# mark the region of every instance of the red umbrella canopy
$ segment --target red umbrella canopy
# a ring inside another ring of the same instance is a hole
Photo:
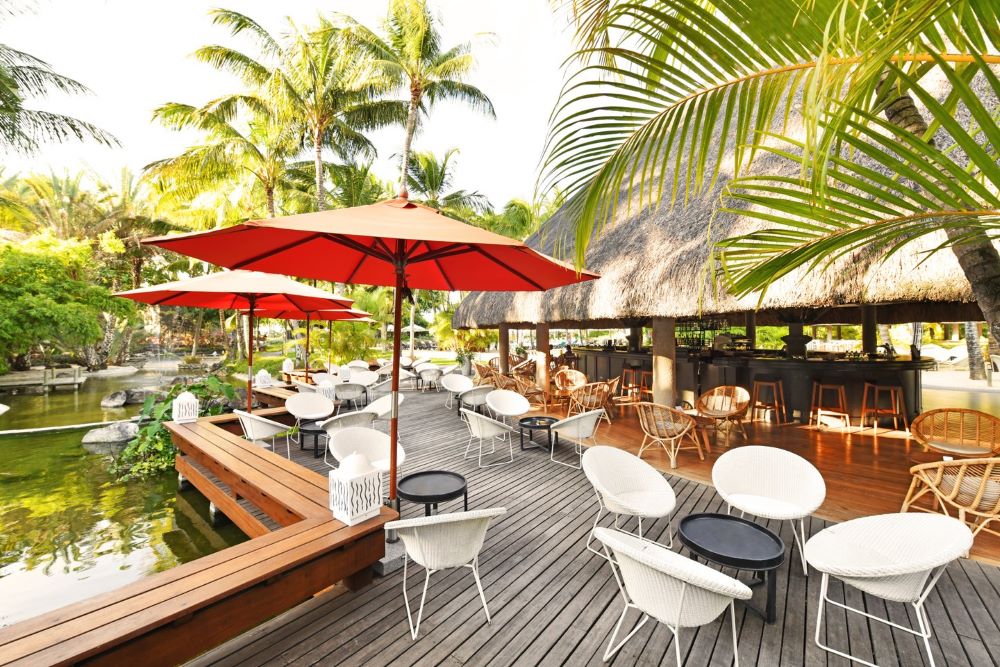
[[[370,314],[364,311],[352,309],[334,310],[316,310],[312,311],[294,310],[258,310],[254,311],[256,317],[262,319],[284,319],[322,321],[348,321],[371,322]]]
[[[262,310],[300,310],[349,309],[353,303],[351,299],[292,280],[281,275],[251,271],[238,270],[212,273],[197,277],[118,293],[118,295],[143,303],[155,305],[247,310],[252,306],[257,317]]]
[[[515,291],[542,290],[597,278],[595,274],[574,271],[574,267],[541,254],[520,242],[447,217],[436,210],[404,199],[393,199],[370,205],[253,221],[223,229],[147,239],[147,243],[230,268],[266,271],[336,282],[393,286],[397,285],[397,267],[405,267],[403,285],[413,288],[440,290],[492,290]]]

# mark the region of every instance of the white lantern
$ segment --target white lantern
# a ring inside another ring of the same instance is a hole
[[[340,367],[339,374],[340,379],[344,382],[349,382],[351,375],[351,368],[345,365]]]
[[[172,407],[172,421],[179,423],[188,423],[196,421],[199,415],[199,400],[190,392],[185,391],[181,393],[173,400]]]
[[[323,381],[315,385],[316,392],[322,395],[328,399],[335,402],[336,400],[336,391],[333,384],[329,381]]]
[[[266,369],[262,369],[255,374],[254,384],[259,387],[264,388],[272,386],[272,377]]]
[[[365,456],[356,453],[348,456],[341,463],[339,468],[329,473],[329,501],[333,516],[337,520],[352,526],[379,515],[381,504],[381,485],[380,474]]]
[[[294,371],[295,367],[293,360],[286,358],[282,363],[282,372],[287,373]]]

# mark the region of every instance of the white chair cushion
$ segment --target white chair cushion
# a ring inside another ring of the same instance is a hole
[[[639,490],[619,493],[613,496],[603,496],[604,504],[613,512],[627,514],[649,518],[660,518],[668,516],[675,509],[676,499],[671,489],[669,493],[657,490]]]

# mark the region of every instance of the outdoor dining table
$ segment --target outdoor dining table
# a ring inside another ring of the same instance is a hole
[[[430,516],[437,511],[439,503],[460,497],[464,497],[464,510],[468,512],[468,493],[466,480],[463,476],[455,472],[440,470],[431,470],[410,474],[402,477],[397,484],[397,491],[399,498],[425,505],[425,515]]]
[[[551,451],[553,446],[553,433],[551,430],[551,426],[560,420],[556,417],[542,416],[530,416],[519,419],[520,449],[525,450],[525,440],[524,436],[526,428],[528,431],[528,437],[529,447],[542,448],[534,444],[532,437],[533,431],[545,431],[547,435],[548,450]],[[556,433],[554,438],[558,439],[558,433]]]
[[[767,624],[775,623],[776,617],[776,580],[775,571],[785,560],[785,545],[778,535],[744,518],[714,513],[696,513],[687,516],[681,520],[678,531],[679,540],[694,555],[717,564],[755,573],[756,583],[766,582],[766,601],[763,615]]]

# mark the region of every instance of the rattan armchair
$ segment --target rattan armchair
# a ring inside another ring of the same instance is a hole
[[[746,441],[748,437],[742,422],[746,416],[750,403],[750,395],[744,387],[724,385],[713,388],[701,395],[695,405],[699,415],[715,420],[716,433],[722,426],[731,426],[739,430]],[[728,441],[729,431],[728,427],[726,433]]]
[[[473,361],[472,364],[474,371],[474,384],[478,386],[485,385],[493,385],[495,372],[491,366],[478,362]]]
[[[985,413],[968,409],[946,408],[928,411],[916,416],[911,425],[911,436],[927,450],[933,450],[950,456],[967,457],[987,457],[1000,453],[1000,419]]]
[[[986,527],[992,522],[998,519],[1000,514],[1000,458],[975,458],[933,462],[915,465],[910,469],[913,479],[901,509],[902,512],[915,511],[939,512],[949,516],[954,516],[969,526],[975,536],[982,530],[1000,536],[1000,532]],[[916,503],[922,499],[931,500],[930,506]]]
[[[577,370],[573,369],[563,368],[556,372],[553,377],[553,384],[555,385],[554,400],[560,402],[564,401],[569,402],[569,397],[574,390],[587,384],[588,380],[585,374]]]
[[[549,401],[548,393],[538,386],[532,381],[521,376],[514,375],[514,380],[516,388],[515,390],[531,402],[538,404],[544,409],[547,409]]]
[[[641,402],[636,405],[638,417],[644,436],[638,455],[641,458],[645,450],[657,445],[661,446],[669,459],[671,468],[677,468],[677,455],[681,449],[695,449],[700,459],[704,461],[704,455],[698,435],[694,418],[678,410],[665,406],[648,402]],[[686,438],[691,442],[688,446],[681,446]]]
[[[569,396],[569,403],[567,417],[605,408],[610,398],[609,386],[607,382],[593,382],[574,389]],[[606,409],[601,418],[607,420],[610,425],[611,421]]]

